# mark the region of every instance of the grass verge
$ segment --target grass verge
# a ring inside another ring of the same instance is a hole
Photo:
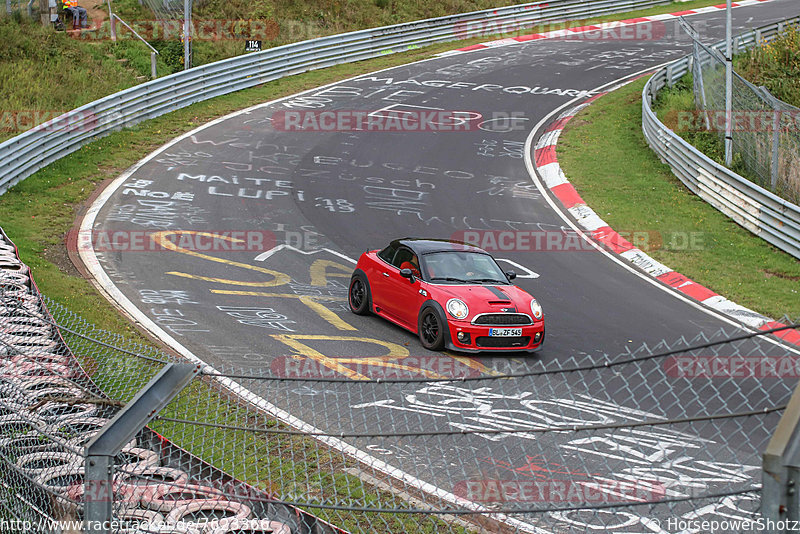
[[[737,303],[774,318],[787,314],[792,317],[800,316],[800,262],[775,248],[738,225],[685,188],[666,165],[662,164],[646,143],[641,130],[641,93],[644,79],[606,95],[585,109],[572,120],[559,140],[558,159],[565,173],[586,202],[616,231],[646,232],[661,239],[651,239],[646,251],[655,259]]]
[[[76,217],[85,207],[86,200],[101,183],[116,176],[154,149],[181,134],[215,118],[239,109],[353,76],[430,57],[439,52],[487,40],[483,38],[436,45],[412,51],[329,68],[284,78],[253,88],[199,103],[113,134],[97,141],[39,171],[0,197],[0,220],[4,229],[20,248],[20,256],[31,268],[42,291],[56,301],[72,309],[81,309],[86,319],[104,329],[139,337],[135,330],[73,267],[67,256],[64,240]],[[671,5],[597,19],[609,20],[669,11],[675,7]],[[680,5],[689,8],[714,3],[708,0],[697,0]],[[102,96],[86,94],[86,99]]]
[[[490,39],[485,37],[428,47],[410,52],[298,75],[198,104],[111,135],[95,142],[43,169],[0,197],[0,223],[19,248],[20,256],[31,268],[41,290],[57,302],[71,309],[80,309],[85,319],[101,328],[144,343],[149,343],[73,268],[66,253],[64,238],[89,197],[101,183],[116,176],[154,149],[175,137],[212,119],[242,108],[356,75],[425,58],[441,51],[465,46]],[[54,69],[39,67],[38,72],[47,74],[44,78],[29,76],[24,83],[3,87],[50,87],[50,91],[44,109],[69,109],[102,96],[109,91],[132,85],[137,68],[145,68],[146,62],[141,60],[133,73],[126,73],[117,66],[92,72],[93,64],[80,63],[84,50],[80,47],[97,45],[75,42],[71,53],[76,61],[62,64]],[[345,463],[332,466],[327,457],[310,462],[295,460],[291,442],[285,457],[268,454],[269,446],[261,444],[254,456],[267,464],[252,463],[253,469],[261,468],[278,478],[305,480],[309,477],[331,477],[342,490],[357,493],[363,485],[330,469],[346,467]],[[205,450],[206,444],[231,443],[235,446],[253,438],[228,435],[222,430],[209,432],[202,436],[187,433],[162,422],[161,430],[178,444],[202,457],[214,455],[211,459],[220,467],[245,480],[251,476],[247,462],[235,465],[231,463],[237,453],[225,458],[218,456],[219,450]],[[106,88],[98,95],[95,84],[79,95],[64,91],[58,77],[50,75],[71,68],[86,76],[104,76],[108,83],[116,79],[120,85]],[[375,517],[376,532],[434,532],[440,530],[440,520],[434,520],[424,527],[408,524],[402,515]],[[600,18],[591,22],[598,22],[668,12],[676,8],[672,5]],[[104,374],[101,368],[95,378],[101,383],[119,372],[119,366],[115,365]],[[686,9],[713,4],[719,0],[697,0],[680,5]],[[49,53],[58,56],[65,45],[57,35]],[[42,100],[32,99],[19,104],[35,110]],[[14,93],[0,93],[3,102],[14,101]],[[315,441],[307,439],[299,448],[318,447]],[[90,57],[103,62],[96,49]],[[201,393],[195,392],[189,397],[196,400]],[[369,502],[380,502],[370,493]],[[350,518],[345,518],[342,526],[349,526]],[[24,59],[27,53],[22,50],[19,55]],[[16,66],[6,65],[10,73]],[[524,33],[538,31],[534,27]],[[207,418],[207,412],[197,414]]]
[[[769,111],[765,121],[763,110],[771,110],[772,106],[739,83],[735,83],[734,94],[735,105],[734,150],[730,169],[754,183],[795,204],[800,203],[800,137],[795,113],[788,112],[781,117],[779,168],[776,184],[772,185],[772,119]],[[711,131],[699,114],[695,115],[695,103],[692,73],[687,74],[673,86],[660,91],[654,109],[663,123],[703,153],[725,167],[724,146],[722,136],[724,113],[719,98],[724,89],[723,68],[707,72],[704,76],[706,92],[716,93],[718,110],[711,111]],[[791,25],[775,40],[753,48],[734,58],[734,70],[756,86],[765,86],[778,99],[795,106],[800,105],[800,31]],[[686,117],[696,117],[688,128]]]
[[[4,42],[0,59],[0,142],[26,130],[25,122],[6,124],[13,120],[5,115],[29,111],[65,112],[114,92],[133,86],[150,76],[150,53],[143,43],[121,29],[120,40],[112,43],[107,25],[94,32],[75,34],[57,33],[18,14],[13,17],[0,17],[0,41]],[[307,2],[292,2],[288,0],[273,0],[258,3],[209,0],[196,8],[196,20],[258,20],[263,22],[273,17],[279,19],[281,27],[275,39],[262,42],[265,48],[337,33],[469,11],[513,3],[509,0],[493,2],[488,0],[450,0],[443,2],[400,2],[396,0],[348,0],[346,9],[340,0],[311,0]],[[227,37],[219,40],[195,40],[193,52],[195,66],[242,54],[245,40]],[[159,50],[158,73],[163,76],[182,69],[183,50],[179,35],[173,31],[167,39],[150,25],[149,32],[160,38],[152,40],[152,45]],[[693,0],[689,2],[547,26],[552,29],[648,15],[711,5],[720,0]],[[487,20],[483,36],[426,48],[427,51],[457,48],[501,37],[509,37],[543,31],[544,27],[523,28],[501,35],[489,35],[490,32],[512,28],[492,26]],[[140,29],[147,34],[147,22],[155,15],[136,0],[114,0],[115,10],[129,23],[142,22]]]

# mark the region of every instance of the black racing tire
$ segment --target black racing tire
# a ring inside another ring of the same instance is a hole
[[[368,315],[370,312],[370,306],[371,298],[369,285],[364,276],[360,274],[356,274],[351,277],[348,293],[348,300],[349,306],[352,312],[358,315]]]
[[[447,326],[442,321],[439,316],[433,308],[427,307],[420,313],[418,323],[418,332],[420,341],[425,349],[433,351],[439,351],[443,349],[445,339],[444,330]]]

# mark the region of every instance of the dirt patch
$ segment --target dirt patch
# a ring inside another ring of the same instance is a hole
[[[763,270],[767,278],[777,277],[783,279],[795,281],[800,281],[800,276],[797,276],[770,270]]]
[[[43,255],[46,260],[56,265],[62,273],[72,276],[81,277],[81,273],[76,268],[69,256],[67,249],[66,236],[64,236],[63,241],[56,245],[49,246],[43,250]]]
[[[576,117],[570,120],[564,128],[565,132],[574,128],[578,128],[582,126],[591,124],[591,121]]]

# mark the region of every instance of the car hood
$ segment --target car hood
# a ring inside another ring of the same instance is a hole
[[[499,313],[508,312],[515,312],[531,314],[530,303],[533,297],[525,291],[513,285],[496,285],[477,284],[473,285],[429,285],[433,297],[439,301],[443,307],[450,298],[458,298],[464,301],[470,309],[470,318],[479,313],[495,312]]]

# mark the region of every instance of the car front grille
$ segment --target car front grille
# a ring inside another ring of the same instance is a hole
[[[477,325],[493,326],[500,325],[529,325],[533,323],[531,319],[527,314],[513,313],[500,313],[496,314],[482,314],[473,319],[472,324]]]
[[[526,347],[530,342],[530,336],[514,337],[500,337],[480,336],[475,339],[476,346],[486,348],[505,348]]]

